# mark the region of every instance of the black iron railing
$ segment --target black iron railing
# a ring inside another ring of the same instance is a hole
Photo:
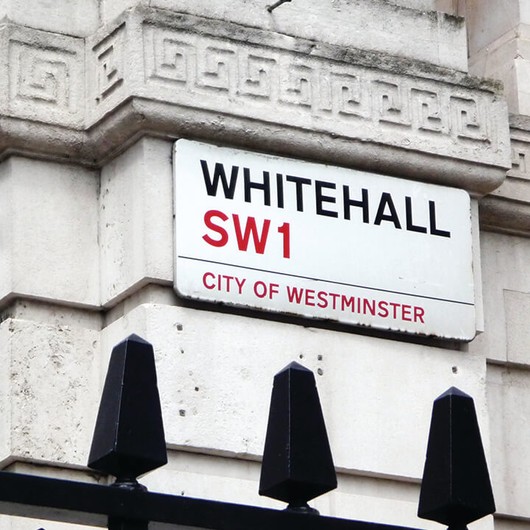
[[[113,485],[98,485],[12,473],[0,472],[0,513],[118,530],[165,530],[187,527],[223,530],[408,530],[403,527],[320,516],[307,502],[336,487],[336,477],[313,373],[294,362],[275,376],[260,481],[260,494],[284,501],[289,505],[284,511],[149,492],[137,479],[140,475],[166,464],[167,458],[152,345],[133,334],[113,349],[101,402],[88,464],[91,468],[116,477]],[[452,387],[434,402],[424,475],[422,483],[418,516],[448,525],[450,530],[464,530],[467,524],[495,511],[489,476],[472,398]]]

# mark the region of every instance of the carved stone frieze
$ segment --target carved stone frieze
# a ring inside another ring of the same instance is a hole
[[[95,102],[98,104],[110,97],[123,84],[124,78],[124,43],[125,25],[123,24],[91,49],[91,56],[96,59],[96,67],[95,65],[96,77],[95,82],[92,88],[95,92],[94,97]]]
[[[407,149],[416,149],[441,155],[488,163],[507,156],[507,131],[498,117],[506,110],[495,94],[432,80],[335,61],[289,50],[248,44],[145,23],[143,30],[146,76],[142,94],[160,94],[163,99],[188,106],[200,104],[206,108],[267,121],[281,119],[285,125],[315,129],[338,135],[383,143]]]
[[[512,168],[508,171],[506,180],[497,190],[482,199],[480,205],[482,227],[489,230],[526,235],[530,235],[530,119],[520,116],[511,116],[511,146]]]
[[[43,126],[78,127],[82,134],[68,146],[48,144],[26,148],[47,152],[52,148],[60,158],[69,152],[84,163],[99,165],[144,134],[174,137],[191,136],[256,149],[263,149],[328,162],[461,187],[478,196],[491,191],[502,182],[511,159],[506,107],[497,86],[450,70],[372,52],[361,52],[304,40],[254,28],[144,7],[129,11],[85,40],[8,26],[7,43],[8,85],[1,108],[6,116],[43,122]],[[15,140],[0,142],[1,149],[17,149]],[[49,138],[50,133],[39,131],[40,137]]]
[[[9,25],[4,27],[3,52],[7,62],[4,97],[2,114],[19,118],[60,124],[67,126],[81,127],[85,119],[84,106],[85,93],[83,80],[84,74],[84,43],[82,39]]]

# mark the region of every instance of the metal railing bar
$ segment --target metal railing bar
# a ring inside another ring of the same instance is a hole
[[[405,527],[307,514],[171,495],[56,479],[5,472],[0,472],[0,514],[25,517],[105,528],[109,517],[150,522],[149,530],[189,527],[223,530],[323,530],[414,530]]]

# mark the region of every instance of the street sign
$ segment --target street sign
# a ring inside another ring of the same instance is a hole
[[[413,334],[471,341],[475,334],[475,319],[470,199],[465,191],[359,171],[221,147],[183,139],[176,142],[174,157],[175,225],[175,289],[181,297]]]

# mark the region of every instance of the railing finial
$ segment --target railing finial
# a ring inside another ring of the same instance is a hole
[[[294,361],[277,374],[274,379],[262,466],[259,493],[288,503],[288,509],[313,513],[319,513],[307,505],[308,501],[337,487],[336,476],[317,389],[313,373]]]
[[[454,387],[453,386],[434,401],[426,459],[420,496],[418,514],[420,518],[437,521],[448,526],[450,530],[465,530],[467,524],[494,512],[495,507],[492,489],[478,424],[473,398]]]
[[[131,335],[113,348],[100,405],[88,463],[88,467],[116,476],[116,486],[131,488],[144,488],[136,481],[137,477],[167,463],[167,455],[158,390],[153,348],[151,344],[136,335]]]

